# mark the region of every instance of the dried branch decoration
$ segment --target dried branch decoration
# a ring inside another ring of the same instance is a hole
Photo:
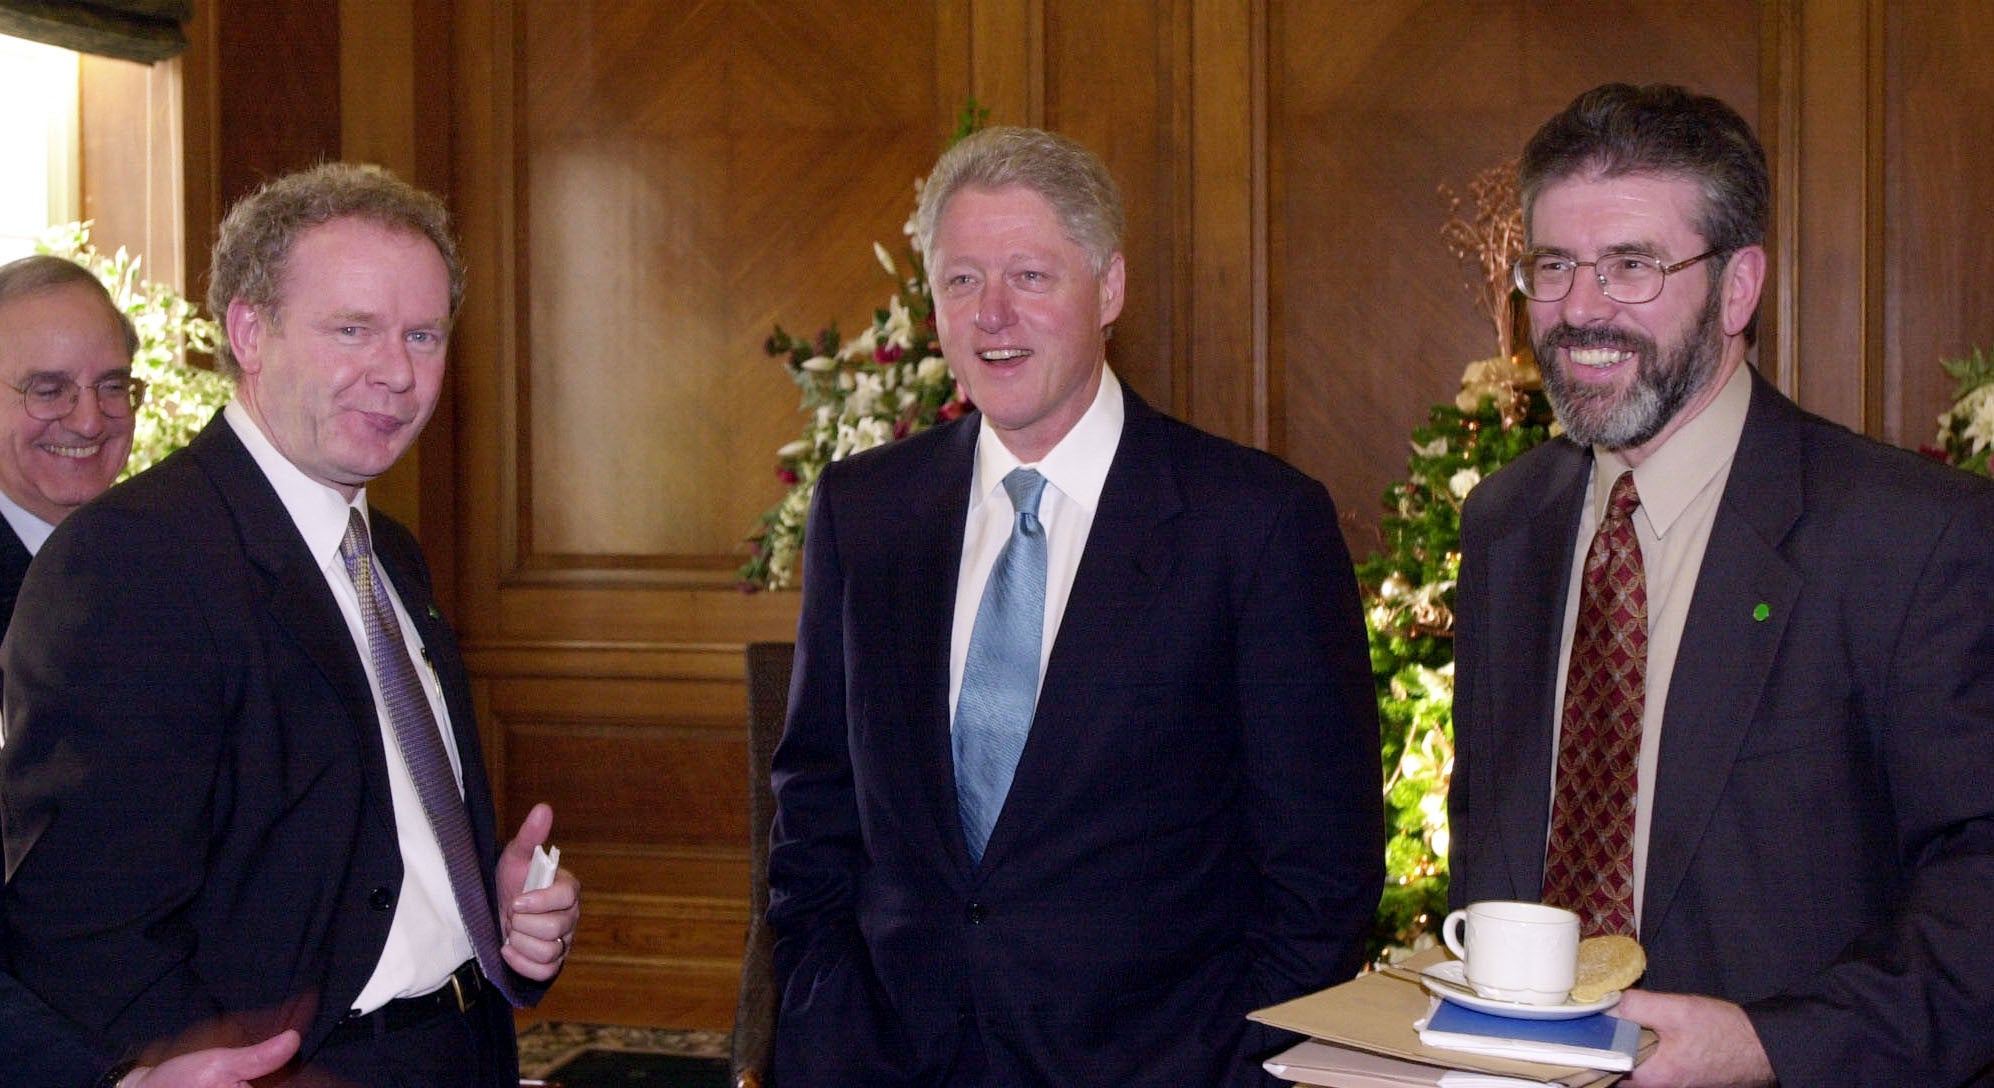
[[[1463,198],[1444,182],[1437,187],[1450,216],[1440,231],[1442,240],[1457,259],[1477,265],[1481,276],[1479,285],[1471,286],[1478,308],[1494,323],[1499,357],[1511,356],[1514,319],[1511,267],[1524,250],[1524,236],[1517,180],[1517,160],[1511,160],[1478,173],[1468,185],[1476,207],[1472,219],[1462,217]]]

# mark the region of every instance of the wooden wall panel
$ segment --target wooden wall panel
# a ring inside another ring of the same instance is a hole
[[[494,787],[507,820],[517,822],[534,801],[552,804],[564,864],[583,877],[586,921],[560,987],[530,1016],[725,1030],[730,1024],[746,921],[748,788],[738,656],[729,652],[581,653],[544,650],[475,654],[481,726],[498,772]]]
[[[1883,439],[1910,448],[1933,441],[1936,413],[1952,399],[1953,384],[1936,365],[1939,359],[1964,356],[1975,346],[1994,352],[1994,223],[1990,223],[1988,165],[1994,162],[1994,73],[1986,62],[1994,53],[1994,7],[1977,0],[1951,0],[1919,6],[1917,18],[1904,6],[1895,6],[1886,29],[1883,186],[1887,209],[1881,263],[1887,271],[1883,336]]]
[[[516,23],[524,362],[519,393],[524,422],[519,458],[524,562],[533,567],[670,566],[727,572],[739,563],[738,541],[782,489],[770,472],[755,473],[798,428],[796,393],[781,367],[758,351],[774,322],[806,335],[833,317],[853,336],[892,287],[870,255],[875,239],[897,250],[912,203],[911,183],[933,160],[930,82],[906,77],[931,66],[936,18],[931,2],[871,3],[862,8],[739,0],[729,3],[521,5]]]
[[[1583,89],[1610,79],[1679,81],[1724,98],[1750,118],[1757,111],[1757,9],[1746,1],[1602,8],[1591,4],[1409,2],[1367,5],[1277,0],[1271,6],[1268,157],[1278,201],[1271,209],[1273,349],[1282,376],[1283,455],[1328,485],[1354,532],[1353,548],[1368,551],[1384,488],[1403,473],[1406,436],[1434,403],[1452,398],[1465,363],[1495,354],[1494,327],[1474,309],[1469,269],[1455,261],[1439,239],[1447,211],[1436,190],[1443,182],[1464,195],[1472,175],[1515,157],[1534,128]]]

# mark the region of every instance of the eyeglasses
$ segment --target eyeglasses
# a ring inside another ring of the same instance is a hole
[[[64,376],[47,375],[32,378],[22,387],[4,383],[18,392],[29,415],[36,420],[51,422],[67,418],[77,407],[83,386]],[[87,384],[94,392],[99,413],[109,418],[121,418],[131,415],[143,402],[147,387],[143,380],[126,374],[115,374]]]
[[[1592,261],[1576,261],[1564,254],[1542,251],[1527,252],[1512,265],[1515,286],[1529,299],[1540,302],[1557,302],[1567,297],[1576,281],[1578,267],[1590,266],[1602,292],[1611,300],[1630,305],[1648,302],[1659,296],[1668,275],[1726,251],[1715,249],[1667,266],[1656,255],[1635,251],[1616,252]]]

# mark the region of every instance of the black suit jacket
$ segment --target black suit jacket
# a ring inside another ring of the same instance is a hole
[[[10,621],[20,587],[33,557],[10,524],[4,518],[0,518],[0,632]]]
[[[285,1025],[300,1028],[308,1062],[376,966],[403,881],[381,732],[360,657],[326,582],[276,493],[220,415],[186,449],[70,516],[50,539],[28,577],[3,651],[8,742],[0,752],[0,794],[10,881],[5,891],[6,943],[16,974],[60,1011],[116,1044],[144,1043],[225,1018],[247,1042]],[[493,814],[464,667],[412,536],[378,511],[371,522],[376,553],[419,630],[447,699],[474,834],[489,888],[496,851]],[[505,1055],[512,1047],[510,1010],[485,1001],[484,1024]]]
[[[1268,1082],[1256,1063],[1280,1038],[1242,1020],[1248,1010],[1341,981],[1354,973],[1382,883],[1378,728],[1356,584],[1325,490],[1273,458],[1203,434],[1154,412],[1129,392],[1125,426],[1048,663],[1035,721],[980,867],[968,862],[954,792],[948,700],[951,626],[979,417],[972,416],[828,467],[819,483],[808,533],[803,605],[787,729],[773,765],[778,812],[769,863],[780,1011],[775,1060],[779,1085],[1248,1085]]]
[[[1994,1062],[1994,729],[1994,486],[1806,415],[1755,374],[1747,423],[1723,494],[1680,643],[1661,738],[1640,936],[1650,956],[1644,988],[1715,995],[1744,1005],[1783,1085],[1962,1084]],[[1550,806],[1555,678],[1562,616],[1591,454],[1560,438],[1526,455],[1477,486],[1464,509],[1458,619],[1451,869],[1456,906],[1485,898],[1538,898]]]
[[[92,1045],[85,1033],[49,1008],[36,995],[6,973],[0,971],[0,1084],[42,1088],[85,1088],[112,1064],[113,1057]],[[5,629],[32,556],[9,523],[0,518],[0,632]],[[0,969],[6,966],[4,955],[0,957]]]

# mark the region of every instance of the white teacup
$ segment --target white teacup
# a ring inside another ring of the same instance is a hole
[[[1448,914],[1441,931],[1447,947],[1464,961],[1464,976],[1477,992],[1486,998],[1536,1005],[1565,1004],[1574,983],[1580,919],[1570,911],[1537,903],[1509,901],[1482,901]]]

